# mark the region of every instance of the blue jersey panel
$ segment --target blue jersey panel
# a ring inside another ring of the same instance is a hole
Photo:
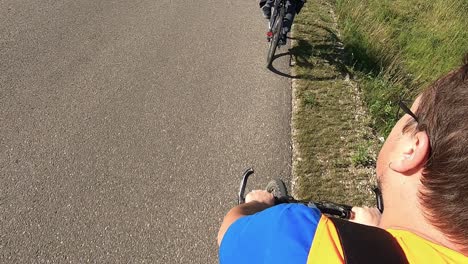
[[[316,229],[321,216],[320,211],[316,208],[310,208],[304,205],[298,204],[282,204],[268,209],[253,215],[240,218],[229,227],[222,241],[219,252],[219,259],[221,264],[238,263],[267,263],[271,264],[276,263],[306,263],[309,252]]]

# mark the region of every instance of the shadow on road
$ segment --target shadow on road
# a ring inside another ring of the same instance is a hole
[[[289,56],[291,59],[291,54],[289,49],[288,52],[284,52],[279,54],[275,54],[272,60],[272,62],[267,68],[274,73],[283,77],[294,79],[300,79],[300,77],[298,76],[293,76],[287,73],[282,72],[273,66],[275,60],[282,57],[287,56]],[[290,58],[290,62],[289,64],[291,64],[291,60]],[[288,65],[290,66],[292,65]]]
[[[331,80],[349,75],[351,75],[346,66],[343,56],[343,48],[340,44],[338,37],[329,29],[319,26],[324,29],[329,33],[330,33],[327,39],[318,43],[297,38],[290,38],[291,40],[295,40],[296,42],[295,46],[291,48],[286,52],[274,55],[272,64],[267,68],[272,72],[281,76],[293,79],[304,79],[314,81],[322,81]],[[303,68],[305,70],[296,71],[295,75],[283,72],[274,67],[274,61],[279,58],[286,56],[290,56],[290,67],[293,60],[299,68]],[[311,69],[315,67],[313,62],[311,62],[313,57],[315,61],[325,62],[333,66],[338,70],[335,73],[328,76],[313,76]]]

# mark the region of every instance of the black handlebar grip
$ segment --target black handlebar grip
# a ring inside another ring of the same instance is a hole
[[[381,214],[382,212],[383,214],[384,206],[383,201],[382,194],[379,188],[377,187],[376,186],[373,190],[376,196],[376,205]]]
[[[245,203],[245,191],[248,179],[250,175],[254,173],[254,171],[252,168],[248,168],[244,173],[242,179],[239,190],[238,197],[238,204],[242,204]]]

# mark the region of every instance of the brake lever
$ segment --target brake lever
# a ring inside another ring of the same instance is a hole
[[[255,171],[251,168],[248,168],[244,173],[242,179],[239,190],[238,197],[238,204],[242,204],[245,203],[245,191],[247,183],[249,176],[253,174],[254,172]]]

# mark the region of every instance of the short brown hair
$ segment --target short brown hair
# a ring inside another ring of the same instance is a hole
[[[437,228],[447,236],[449,240],[468,249],[466,245],[468,238],[468,77],[468,53],[464,59],[464,65],[460,68],[451,72],[439,79],[421,93],[420,103],[416,113],[418,119],[416,131],[425,131],[429,137],[431,150],[429,157],[424,169],[422,180],[423,189],[420,193],[421,204],[427,210],[426,218]]]

